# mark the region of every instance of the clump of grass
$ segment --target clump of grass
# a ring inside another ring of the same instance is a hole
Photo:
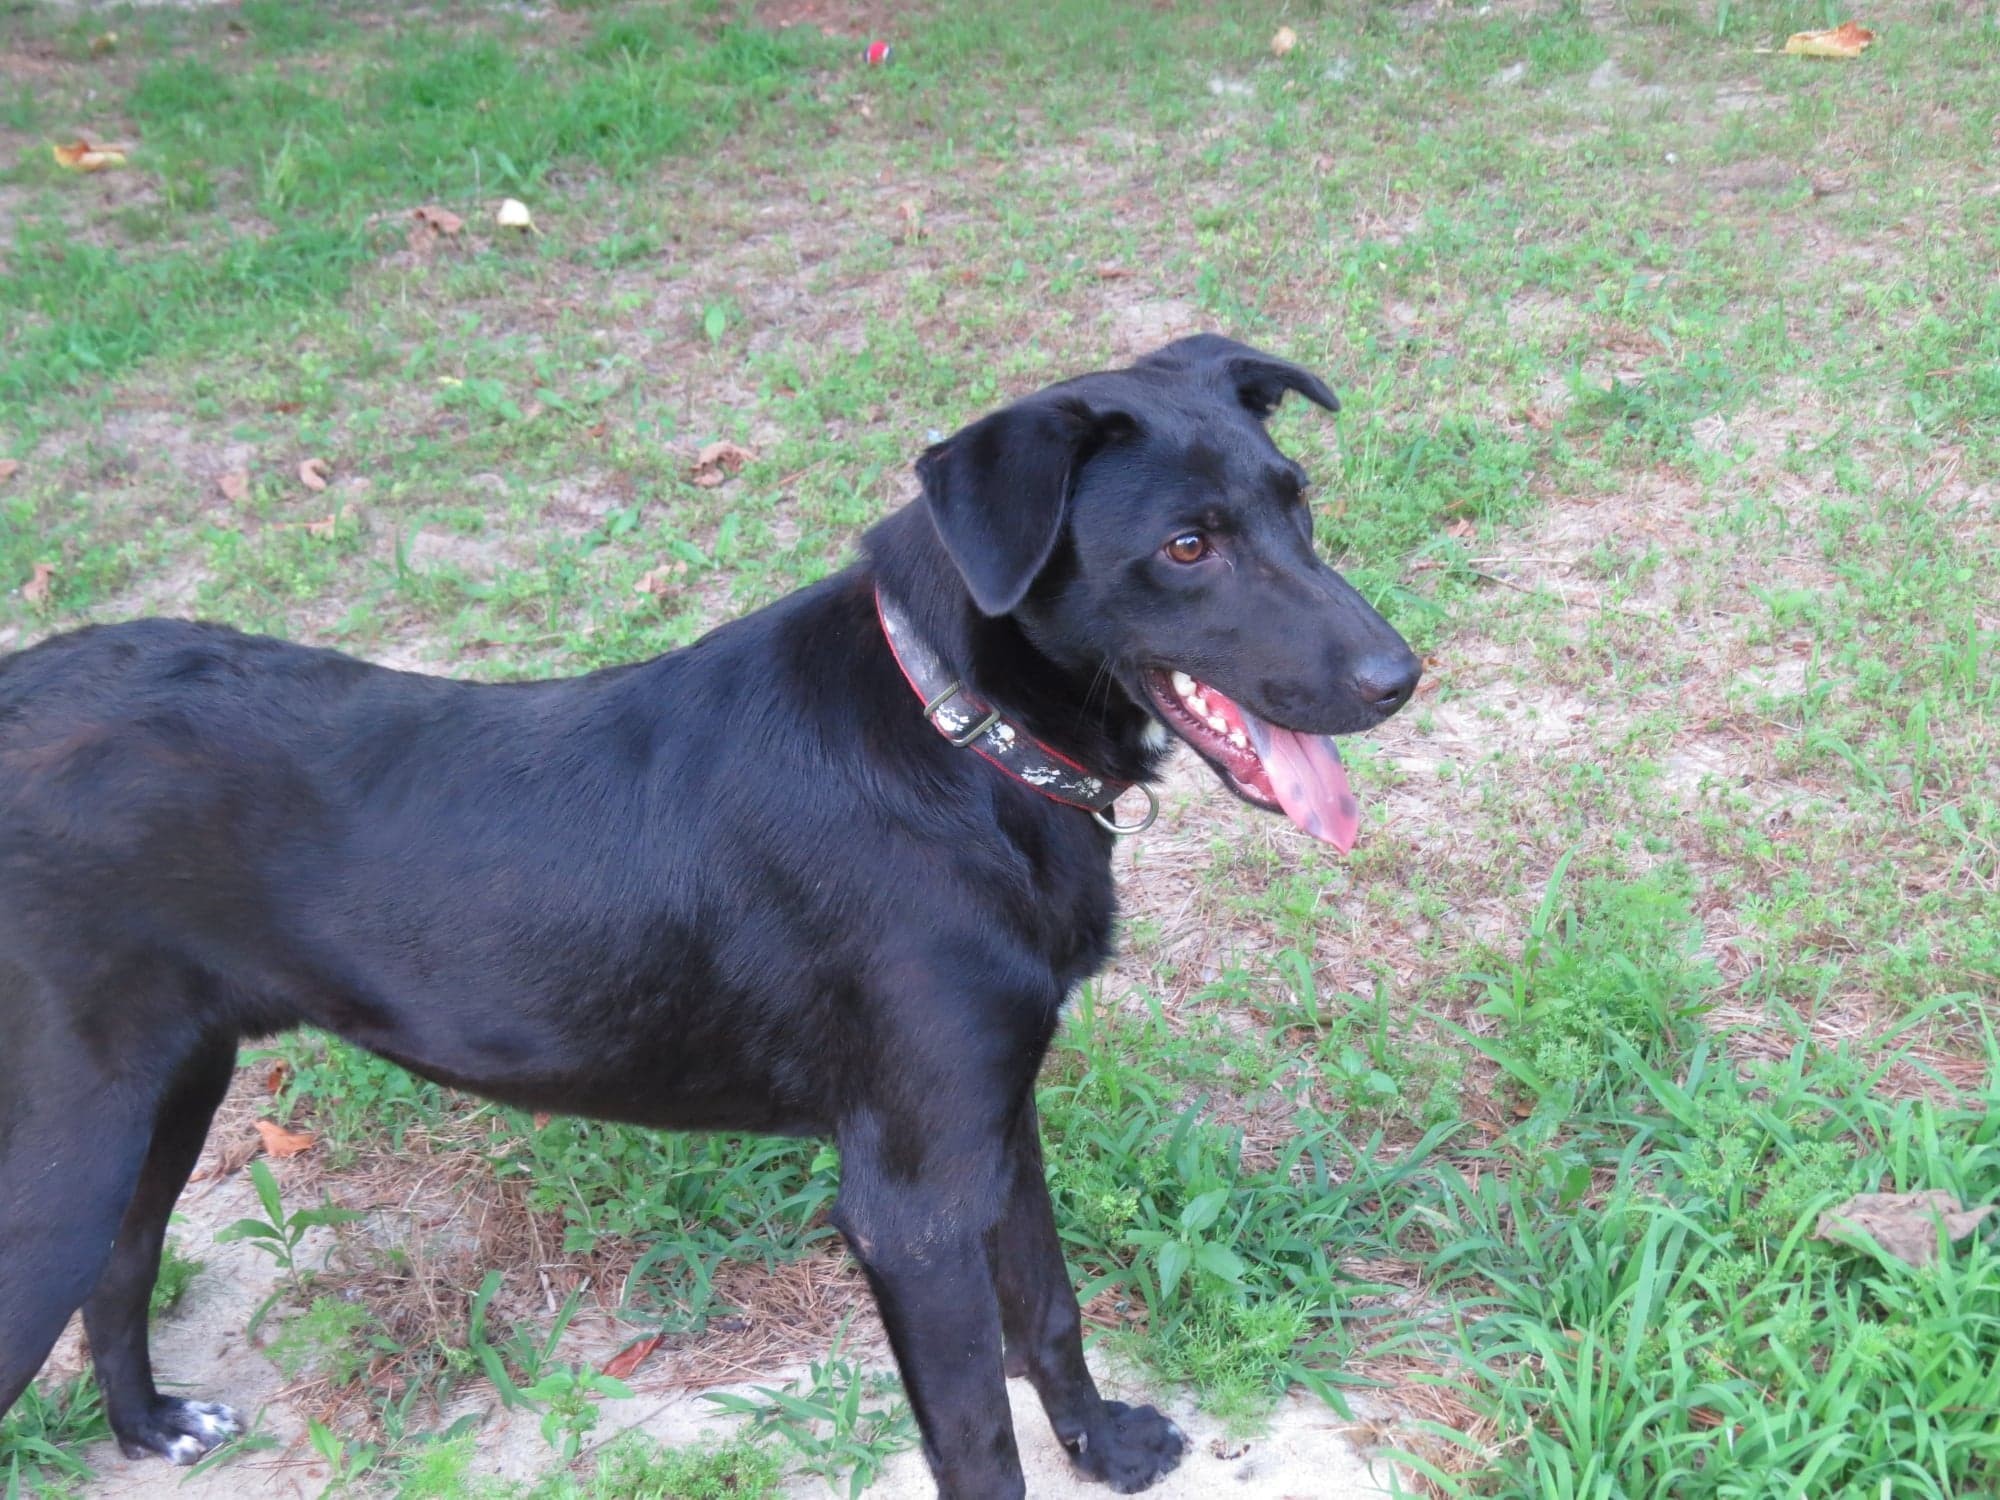
[[[1820,1212],[1856,1192],[1944,1188],[1972,1203],[2000,1196],[2000,1129],[1994,1125],[1995,1083],[1959,1105],[1887,1099],[1880,1089],[1883,1072],[1802,1044],[1778,1062],[1740,1072],[1706,1041],[1672,1072],[1623,1056],[1641,1091],[1620,1116],[1595,1120],[1607,1133],[1593,1164],[1611,1171],[1609,1191],[1580,1198],[1518,1176],[1444,1174],[1432,1266],[1463,1298],[1456,1316],[1461,1390],[1514,1441],[1491,1466],[1462,1477],[1417,1460],[1453,1494],[1532,1496],[1592,1493],[1613,1474],[1622,1492],[1698,1497],[1799,1494],[1950,1497],[1987,1490],[2000,1478],[2000,1429],[1962,1415],[2000,1410],[2000,1253],[1984,1235],[1950,1248],[1935,1265],[1919,1268],[1812,1237]]]
[[[1682,890],[1662,876],[1587,881],[1572,904],[1563,902],[1563,883],[1571,858],[1558,861],[1517,959],[1497,959],[1490,970],[1468,976],[1486,997],[1474,1012],[1493,1021],[1495,1034],[1481,1037],[1447,1022],[1447,1026],[1488,1057],[1529,1097],[1538,1115],[1553,1126],[1582,1100],[1601,1094],[1611,1085],[1621,1048],[1654,1063],[1674,1054],[1691,1035],[1692,1022],[1707,1008],[1714,967],[1698,955],[1699,935]]]

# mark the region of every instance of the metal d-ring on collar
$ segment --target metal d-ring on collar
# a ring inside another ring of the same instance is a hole
[[[1099,825],[1115,835],[1124,836],[1139,833],[1150,827],[1157,817],[1159,810],[1158,798],[1149,785],[1136,783],[1137,788],[1147,799],[1147,808],[1143,816],[1134,824],[1122,825],[1106,817],[1104,809],[1092,809],[1091,816]]]

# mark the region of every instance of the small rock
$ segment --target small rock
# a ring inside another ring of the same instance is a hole
[[[1487,87],[1496,89],[1511,87],[1520,83],[1527,76],[1528,64],[1524,61],[1517,61],[1498,71],[1487,80]]]

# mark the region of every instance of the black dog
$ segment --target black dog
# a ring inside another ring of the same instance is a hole
[[[1134,366],[1061,383],[971,424],[918,461],[924,497],[869,531],[865,561],[663,658],[567,680],[484,686],[414,675],[211,625],[154,620],[76,631],[0,660],[0,1414],[18,1397],[80,1305],[111,1425],[127,1452],[190,1462],[237,1428],[227,1408],[160,1395],[151,1372],[145,1318],[166,1224],[246,1036],[320,1025],[432,1079],[519,1105],[677,1129],[832,1134],[843,1162],[835,1219],[876,1294],[941,1492],[959,1500],[1024,1494],[1003,1379],[1025,1373],[1081,1474],[1135,1492],[1177,1465],[1184,1438],[1158,1411],[1102,1400],[1092,1380],[1044,1179],[1032,1085],[1067,994],[1107,960],[1114,919],[1110,799],[1153,774],[1173,731],[1239,794],[1345,849],[1357,818],[1330,736],[1374,726],[1409,699],[1420,667],[1399,636],[1315,554],[1302,474],[1260,425],[1288,390],[1333,410],[1332,392],[1307,371],[1213,335],[1172,344]]]

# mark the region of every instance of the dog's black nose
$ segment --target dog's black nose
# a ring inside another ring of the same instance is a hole
[[[1404,651],[1367,658],[1356,664],[1353,671],[1354,680],[1363,700],[1385,717],[1398,711],[1411,697],[1421,676],[1422,666],[1415,653]]]

